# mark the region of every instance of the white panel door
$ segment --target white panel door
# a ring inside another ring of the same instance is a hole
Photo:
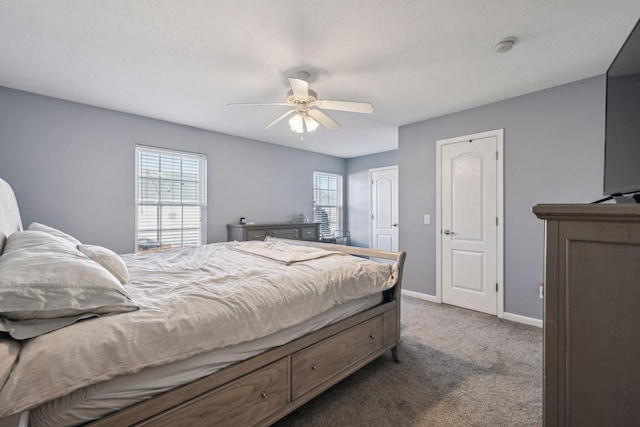
[[[376,169],[371,171],[372,190],[371,191],[371,218],[372,222],[371,235],[371,248],[376,249],[390,251],[398,251],[398,171],[397,167]]]
[[[497,314],[497,169],[497,141],[495,136],[442,145],[441,161],[441,190],[442,302],[495,315]]]

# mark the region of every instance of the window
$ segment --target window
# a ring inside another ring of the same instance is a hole
[[[334,236],[335,230],[343,230],[343,199],[342,176],[336,174],[320,172],[314,172],[314,222],[320,222],[320,233],[323,238]]]
[[[206,220],[207,216],[206,189],[206,155],[140,146],[136,146],[136,233],[137,251],[155,251],[175,247],[200,245],[206,242]]]

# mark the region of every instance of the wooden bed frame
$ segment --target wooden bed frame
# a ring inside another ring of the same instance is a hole
[[[400,298],[403,268],[406,254],[323,243],[286,240],[290,243],[341,251],[358,256],[370,257],[396,262],[398,269],[398,280],[393,288],[384,292],[384,301],[379,305],[246,360],[227,367],[208,376],[158,395],[87,424],[94,427],[133,426],[248,426],[272,424],[381,355],[390,350],[395,361],[400,362]],[[0,178],[0,212],[16,211],[20,223],[19,211],[5,205],[7,191],[15,198],[10,187]],[[22,224],[11,224],[7,234],[22,229]]]

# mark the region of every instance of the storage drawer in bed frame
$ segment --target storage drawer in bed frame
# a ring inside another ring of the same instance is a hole
[[[383,343],[382,336],[382,316],[378,316],[355,327],[292,355],[292,400],[296,399],[358,361],[382,347]]]
[[[168,411],[139,424],[140,426],[167,427],[187,426],[192,427],[209,427],[213,416],[217,427],[233,427],[254,425],[275,412],[285,407],[290,400],[289,385],[289,360],[285,358],[240,378],[190,401],[177,409]]]

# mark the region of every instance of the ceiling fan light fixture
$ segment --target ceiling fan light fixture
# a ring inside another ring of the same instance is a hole
[[[306,113],[296,112],[289,120],[289,125],[291,130],[296,133],[302,134],[306,131],[307,132],[311,132],[315,131],[319,127],[319,123]]]
[[[299,113],[295,113],[289,120],[289,125],[291,130],[296,133],[300,133],[300,134],[304,133],[303,118],[303,116]]]
[[[306,126],[307,132],[311,132],[315,131],[318,127],[319,125],[320,124],[311,117],[307,115],[305,115],[304,120]]]

